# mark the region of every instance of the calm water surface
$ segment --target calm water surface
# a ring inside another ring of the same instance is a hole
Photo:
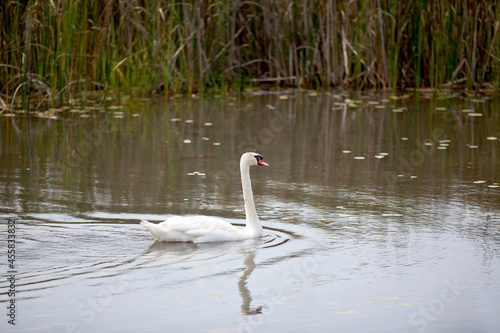
[[[412,96],[371,93],[331,92],[319,94],[295,91],[289,94],[247,95],[239,99],[217,98],[127,102],[102,109],[90,105],[34,118],[0,117],[0,163],[1,273],[7,272],[7,219],[16,219],[16,326],[7,324],[8,280],[0,280],[0,332],[438,332],[497,332],[500,325],[500,132],[500,101],[463,96]],[[213,244],[159,243],[138,222],[141,217],[157,222],[175,214],[216,216],[237,225],[245,225],[238,166],[239,156],[247,150],[261,153],[271,168],[251,168],[257,211],[265,227],[263,239]]]

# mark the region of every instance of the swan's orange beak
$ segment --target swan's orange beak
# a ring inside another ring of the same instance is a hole
[[[259,165],[269,167],[269,165],[261,159],[258,161],[258,163]]]

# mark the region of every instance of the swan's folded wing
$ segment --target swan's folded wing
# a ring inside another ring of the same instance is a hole
[[[240,238],[239,234],[242,230],[223,220],[206,216],[191,216],[187,217],[179,216],[174,216],[157,225],[148,222],[143,225],[154,234],[159,240],[168,241],[181,241],[204,242],[235,240]]]

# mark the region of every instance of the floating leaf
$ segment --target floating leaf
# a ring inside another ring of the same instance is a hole
[[[210,122],[206,122],[205,121],[204,126],[211,126],[214,125]]]
[[[396,300],[399,298],[395,296],[385,296],[381,298],[384,300]]]
[[[194,123],[194,120],[190,119],[186,120],[185,119],[185,123]]]
[[[374,300],[369,300],[364,303],[371,304],[378,304],[381,302]]]
[[[406,137],[402,137],[401,140],[406,141],[409,139]]]
[[[399,217],[403,216],[403,214],[395,213],[386,213],[381,215],[384,217]]]
[[[475,184],[482,184],[486,182],[487,181],[481,180],[479,180],[477,181],[472,182]]]
[[[214,142],[213,145],[215,146],[219,146],[222,144],[218,142]]]
[[[194,302],[192,301],[180,301],[181,304],[191,304]]]
[[[189,139],[185,139],[185,140],[182,141],[187,144],[193,142]]]
[[[382,152],[383,153],[379,153],[379,155],[384,156],[390,155],[388,153]]]
[[[330,302],[327,304],[331,305],[336,306],[344,305],[344,303],[340,302]]]
[[[355,156],[354,159],[359,160],[363,160],[366,158],[363,156]]]
[[[289,96],[285,95],[281,95],[280,94],[279,99],[285,100],[289,99]]]
[[[410,176],[411,179],[416,179],[418,177],[416,176]]]
[[[499,185],[489,185],[486,187],[491,188],[499,188]]]
[[[347,310],[343,311],[337,311],[337,314],[355,314],[358,312],[351,310]]]
[[[381,159],[385,157],[384,155],[375,155],[374,157],[378,159]]]
[[[481,113],[468,113],[468,116],[471,117],[480,117],[484,115]]]
[[[487,140],[497,140],[497,137],[494,137],[491,136],[487,137]]]
[[[409,303],[399,302],[397,303],[396,304],[396,305],[401,306],[412,306],[415,304]]]
[[[182,120],[179,118],[171,118],[170,121],[173,122],[177,122]]]
[[[472,109],[463,109],[462,112],[466,113],[470,113],[475,111]]]
[[[352,152],[349,150],[344,150],[341,152],[347,154],[350,153]]]

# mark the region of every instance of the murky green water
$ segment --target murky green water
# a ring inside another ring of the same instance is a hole
[[[174,102],[132,102],[102,110],[90,107],[57,113],[59,119],[0,117],[0,208],[2,235],[0,242],[2,272],[8,272],[7,220],[16,218],[16,326],[8,324],[9,283],[5,277],[0,283],[1,332],[252,332],[496,332],[500,326],[500,112],[500,101],[461,96],[414,97],[379,94],[293,92],[289,95],[246,96],[241,99],[179,99]],[[238,225],[245,224],[238,166],[239,156],[248,149],[260,152],[271,167],[251,169],[257,211],[265,227],[263,239],[240,242],[200,245],[155,243],[153,238],[138,222],[141,217],[158,222],[173,214],[218,216]]]

